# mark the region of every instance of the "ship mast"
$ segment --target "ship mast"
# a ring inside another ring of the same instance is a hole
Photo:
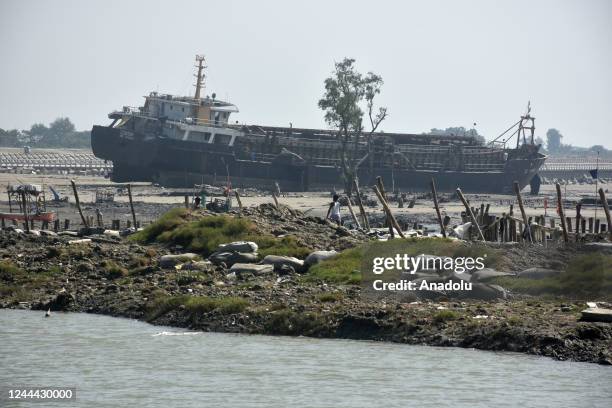
[[[206,58],[202,55],[196,55],[195,59],[198,65],[195,65],[198,69],[196,77],[195,92],[194,99],[199,102],[201,91],[203,87],[204,76],[203,69],[207,67],[204,64]]]
[[[523,140],[523,144],[527,144],[526,134],[526,130],[530,130],[530,144],[534,144],[535,121],[535,117],[530,116],[531,111],[530,100],[527,106],[527,111],[526,115],[522,116],[520,121],[518,130],[517,139],[517,148],[518,150],[521,137],[522,135]]]

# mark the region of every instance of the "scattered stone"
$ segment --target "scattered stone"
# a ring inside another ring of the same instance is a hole
[[[194,260],[199,256],[194,253],[184,253],[186,254],[171,255],[173,254],[164,255],[160,258],[159,265],[162,268],[171,268],[180,263]]]
[[[254,263],[258,262],[258,253],[250,253],[232,252],[222,251],[220,252],[216,252],[210,255],[208,259],[215,265],[220,265],[224,264],[226,267],[230,267],[234,264],[239,263]]]
[[[237,276],[239,276],[246,273],[250,273],[254,275],[259,275],[273,272],[275,266],[268,264],[259,264],[239,263],[235,263],[229,270],[230,274],[233,273]]]
[[[275,270],[278,271],[282,269],[285,266],[291,267],[295,271],[301,271],[304,266],[304,261],[294,257],[284,256],[271,255],[267,255],[262,261],[263,264],[268,264],[273,265]]]
[[[315,251],[308,255],[304,261],[304,266],[309,267],[322,261],[328,259],[335,257],[339,253],[334,250],[329,251]]]
[[[506,272],[502,272],[489,268],[483,268],[485,269],[475,271],[471,275],[471,282],[487,282],[499,277],[508,276],[517,276],[514,274]]]
[[[518,278],[528,279],[532,279],[536,280],[543,279],[550,277],[558,276],[561,272],[561,271],[543,268],[539,268],[530,268],[523,271],[518,274]]]
[[[581,311],[581,321],[600,322],[608,322],[612,323],[612,309],[598,308],[589,308]]]
[[[41,236],[57,236],[58,234],[51,230],[41,230],[39,231]]]
[[[213,266],[212,262],[211,262],[207,260],[202,260],[204,261],[197,261],[183,264],[182,268],[180,269],[184,270],[205,271],[207,271],[212,270]]]
[[[229,252],[250,253],[256,253],[258,250],[258,246],[255,242],[247,241],[238,241],[219,245],[216,252]]]

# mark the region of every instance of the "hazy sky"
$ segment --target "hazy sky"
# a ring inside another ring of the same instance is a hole
[[[108,122],[107,113],[124,105],[142,105],[142,96],[153,90],[181,94],[193,94],[193,61],[195,53],[205,53],[208,63],[206,93],[216,92],[218,98],[227,98],[241,109],[234,119],[244,123],[302,127],[326,127],[317,103],[323,92],[323,80],[330,74],[334,62],[348,56],[356,59],[359,70],[377,72],[386,81],[378,101],[388,107],[390,115],[382,130],[420,133],[434,127],[470,126],[476,121],[478,131],[491,139],[517,120],[531,99],[538,135],[544,138],[547,128],[557,127],[565,137],[563,142],[586,146],[602,144],[612,149],[612,0],[552,1],[328,1],[48,1],[0,0],[0,128],[28,128],[34,122],[48,123],[58,116],[69,116],[80,130]]]

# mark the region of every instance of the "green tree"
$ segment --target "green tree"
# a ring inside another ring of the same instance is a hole
[[[365,102],[371,129],[368,136],[368,145],[371,149],[371,140],[374,133],[387,116],[387,109],[382,107],[376,110],[374,100],[379,93],[383,82],[381,77],[371,72],[364,75],[355,70],[355,59],[345,58],[341,62],[335,63],[335,69],[330,77],[324,80],[325,93],[318,103],[319,107],[325,111],[325,120],[331,126],[337,129],[341,147],[340,155],[342,172],[345,184],[345,191],[350,194],[355,177],[358,163],[356,155],[358,148],[363,136],[363,118],[364,112],[362,107]]]
[[[547,131],[546,135],[547,141],[547,150],[552,153],[559,152],[562,147],[561,139],[563,138],[562,134],[556,129],[552,128]]]

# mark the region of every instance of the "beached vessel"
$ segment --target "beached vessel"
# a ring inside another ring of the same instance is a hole
[[[113,162],[112,181],[149,181],[170,187],[191,187],[195,184],[225,182],[229,179],[234,187],[273,187],[276,181],[284,191],[303,191],[342,186],[341,145],[336,132],[328,130],[246,125],[229,122],[230,114],[239,111],[235,105],[217,99],[215,94],[202,98],[204,58],[198,55],[195,96],[176,96],[151,92],[139,108],[127,107],[109,114],[112,123],[106,126],[94,126],[92,132],[92,149],[97,157]],[[529,184],[546,158],[534,142],[534,120],[529,111],[512,128],[517,139],[516,147],[509,147],[509,138],[486,145],[471,135],[440,135],[385,133],[375,133],[370,143],[363,141],[355,145],[353,155],[358,158],[357,175],[362,184],[370,183],[379,175],[397,190],[410,191],[427,190],[433,176],[440,191],[452,191],[459,186],[466,192],[510,193],[514,181],[518,181],[521,188]]]

